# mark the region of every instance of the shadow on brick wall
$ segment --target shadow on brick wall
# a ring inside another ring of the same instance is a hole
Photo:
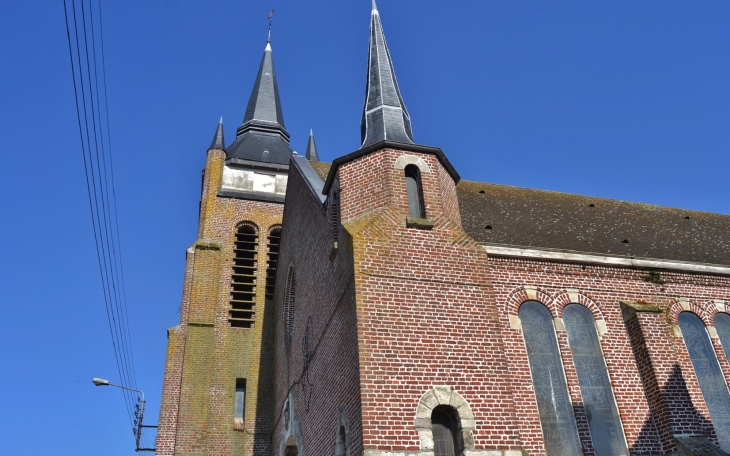
[[[643,425],[638,436],[630,446],[631,455],[658,455],[669,454],[678,450],[674,434],[703,436],[717,445],[718,442],[711,422],[696,409],[692,401],[681,366],[676,362],[672,363],[670,375],[661,384],[656,372],[658,368],[668,369],[669,365],[657,366],[653,362],[644,331],[635,313],[630,315],[625,314],[625,323],[643,386],[644,392],[650,408],[650,416]],[[664,329],[665,333],[653,334],[655,340],[660,336],[662,341],[672,340],[658,314],[656,322],[645,321],[652,331],[658,331]],[[663,348],[671,348],[671,343]]]

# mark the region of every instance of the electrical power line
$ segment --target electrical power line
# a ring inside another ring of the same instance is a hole
[[[97,0],[96,13],[92,0],[63,0],[65,21],[75,100],[77,119],[92,227],[107,319],[118,373],[122,383],[132,388],[137,388],[124,277],[115,186],[107,91],[101,0]],[[124,401],[130,423],[132,423],[136,398],[133,392],[124,389]],[[97,50],[97,35],[100,45]],[[98,31],[95,26],[96,21],[99,25]]]

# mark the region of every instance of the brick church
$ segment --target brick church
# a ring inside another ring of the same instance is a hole
[[[397,81],[376,5],[372,3],[366,93],[361,125],[361,147],[328,163],[320,163],[313,135],[303,156],[292,151],[285,126],[271,46],[267,44],[244,117],[232,143],[225,143],[221,122],[209,147],[204,173],[197,240],[188,248],[180,324],[170,329],[156,447],[158,455],[353,456],[534,456],[721,455],[730,450],[730,216],[462,180],[442,149],[418,144]]]

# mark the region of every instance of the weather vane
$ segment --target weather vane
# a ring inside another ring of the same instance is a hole
[[[269,23],[268,36],[268,41],[270,42],[271,35],[271,31],[272,19],[274,15],[275,11],[273,8],[268,16]]]

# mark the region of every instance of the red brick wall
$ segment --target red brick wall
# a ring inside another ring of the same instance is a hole
[[[494,301],[485,251],[461,229],[454,183],[433,155],[385,149],[342,165],[339,170],[343,224],[352,240],[354,259],[363,418],[363,445],[366,450],[419,450],[420,440],[414,426],[416,408],[422,395],[435,386],[449,386],[468,402],[477,422],[474,438],[476,449],[519,449],[521,445],[514,415],[510,376],[502,346],[502,328]],[[403,154],[415,155],[426,162],[431,171],[421,173],[427,216],[435,223],[432,230],[410,229],[404,225],[408,212],[407,195],[403,171],[395,168],[395,161]]]
[[[531,388],[527,357],[521,331],[510,326],[509,315],[516,316],[520,304],[533,297],[550,308],[554,318],[562,317],[562,308],[576,298],[592,311],[597,321],[605,320],[607,330],[601,341],[609,374],[630,449],[634,454],[659,454],[674,448],[667,434],[700,433],[713,437],[708,413],[682,339],[672,335],[670,326],[682,309],[677,299],[690,296],[691,302],[704,303],[703,309],[693,308],[709,324],[714,299],[728,299],[730,295],[730,278],[663,272],[664,285],[651,284],[641,279],[647,272],[632,269],[494,257],[490,259],[490,271],[501,315],[506,349],[515,380],[515,398],[523,442],[529,454],[544,454],[535,399]],[[643,339],[645,347],[638,365],[619,303],[624,300],[652,303],[663,310],[663,314],[640,314],[627,324],[636,342]],[[565,331],[558,331],[558,337],[573,404],[581,402],[580,391]],[[587,455],[592,454],[585,415],[575,413]],[[713,339],[718,357],[728,376],[728,364],[717,340]],[[651,409],[643,385],[639,367],[643,369],[643,381],[655,376],[655,386],[648,385]],[[530,296],[524,285],[536,287],[535,296]],[[657,415],[653,418],[651,412],[652,407]]]
[[[349,425],[351,442],[350,455],[362,455],[360,391],[352,251],[345,236],[341,236],[340,248],[331,262],[330,255],[333,244],[330,225],[330,209],[325,209],[300,176],[296,168],[292,167],[289,177],[282,234],[280,273],[277,278],[274,313],[276,366],[275,381],[274,419],[275,427],[272,438],[272,454],[279,455],[286,435],[293,431],[295,417],[299,428],[294,433],[301,450],[310,455],[334,454],[340,406],[344,408]],[[292,344],[288,344],[284,305],[286,277],[290,266],[297,278],[294,293]],[[286,429],[286,420],[282,412],[290,392],[294,393],[294,416],[290,418],[290,429]],[[305,355],[311,359],[306,369]]]

